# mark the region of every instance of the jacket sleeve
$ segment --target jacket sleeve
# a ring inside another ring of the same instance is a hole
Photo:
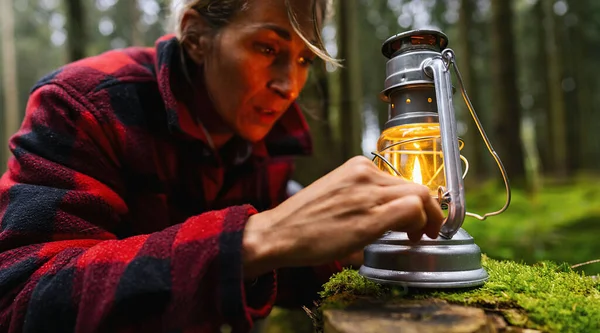
[[[177,331],[213,332],[223,325],[230,327],[232,332],[244,332],[250,329],[255,318],[266,317],[275,298],[276,290],[274,271],[247,284],[242,277],[241,242],[246,220],[257,211],[252,206],[236,206],[199,215],[159,232],[117,240],[115,232],[129,208],[120,194],[123,186],[119,181],[119,162],[108,125],[96,116],[92,106],[81,96],[74,94],[69,87],[47,84],[31,93],[21,130],[11,138],[10,148],[14,156],[9,162],[8,170],[0,180],[0,332],[122,332],[135,331],[154,332]]]

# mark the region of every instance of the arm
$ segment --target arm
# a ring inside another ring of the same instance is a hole
[[[322,285],[327,282],[332,275],[342,270],[342,264],[338,261],[333,261],[329,263],[316,266],[292,267],[285,267],[277,269],[277,292],[276,305],[281,307],[292,308],[302,306],[312,307],[314,301],[318,300],[318,294],[322,289]],[[288,180],[286,191],[280,191],[285,194],[279,203],[294,195],[302,189],[302,185],[292,180]]]
[[[233,207],[192,217],[183,223],[155,233],[118,240],[113,231],[122,223],[128,207],[119,194],[124,190],[119,180],[119,162],[111,145],[110,129],[96,117],[92,106],[68,87],[46,85],[34,91],[30,98],[22,128],[11,140],[10,147],[14,155],[0,183],[0,331],[20,332],[107,331],[125,331],[133,328],[147,332],[194,328],[202,332],[211,332],[226,322],[236,331],[244,331],[251,327],[253,318],[267,315],[274,296],[274,275],[266,274],[252,287],[243,284],[241,245],[246,222],[256,211],[250,206]]]

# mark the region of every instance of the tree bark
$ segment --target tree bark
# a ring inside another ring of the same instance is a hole
[[[573,8],[569,7],[570,9],[565,15],[559,16],[554,14],[554,36],[560,57],[562,68],[561,88],[564,95],[564,122],[566,141],[566,162],[567,174],[570,175],[581,168],[581,163],[580,159],[581,153],[581,146],[579,143],[579,138],[581,131],[579,127],[580,123],[581,113],[579,105],[577,88],[575,81],[577,76],[576,72],[578,64],[576,63],[577,59],[577,36],[571,34],[572,26],[568,17],[572,15]]]
[[[598,170],[598,158],[600,150],[600,140],[590,140],[590,134],[596,130],[594,127],[594,108],[591,88],[596,76],[595,73],[589,71],[589,61],[593,60],[588,57],[592,50],[589,47],[593,45],[586,34],[585,24],[589,21],[587,3],[580,0],[569,1],[569,8],[572,13],[577,19],[576,24],[569,29],[569,38],[573,44],[572,52],[573,50],[574,77],[576,84],[577,108],[579,117],[578,121],[575,125],[577,130],[577,140],[576,144],[579,148],[579,167],[585,171],[591,171]]]
[[[302,185],[307,186],[333,169],[343,163],[339,147],[335,141],[332,129],[333,122],[330,115],[331,95],[329,89],[329,77],[326,72],[324,63],[319,60],[312,69],[310,84],[304,89],[300,102],[306,114],[306,119],[311,131],[311,135],[313,143],[313,154],[309,157],[302,157],[298,158],[296,163],[298,172],[294,174],[293,179]]]
[[[85,16],[83,4],[80,0],[65,0],[66,10],[66,24],[68,36],[67,45],[69,61],[75,61],[85,57],[86,41]]]
[[[341,70],[340,76],[341,80],[341,90],[339,95],[340,101],[340,120],[343,158],[348,159],[357,155],[362,155],[362,149],[361,145],[362,139],[362,87],[360,61],[359,54],[358,11],[358,1],[349,1],[339,1],[339,7],[340,27],[339,31],[340,39],[340,55],[344,62],[344,66]]]
[[[547,60],[548,80],[548,93],[550,112],[551,145],[553,152],[553,172],[556,177],[560,179],[564,179],[569,175],[568,162],[566,121],[565,98],[564,92],[562,88],[563,72],[562,56],[557,45],[556,34],[555,15],[553,9],[554,0],[541,0],[544,13],[545,47]]]
[[[534,88],[534,94],[533,117],[535,120],[536,142],[540,157],[542,168],[542,173],[553,174],[553,150],[551,144],[552,140],[550,126],[550,121],[551,117],[548,99],[548,65],[546,57],[544,21],[544,12],[542,6],[542,1],[539,1],[533,6],[531,18],[533,22],[532,26],[535,32],[535,59],[532,63],[532,73]]]
[[[0,14],[2,46],[2,62],[4,106],[3,118],[2,123],[4,124],[3,128],[2,145],[2,164],[0,170],[4,170],[7,161],[10,155],[8,147],[8,139],[20,128],[20,122],[18,97],[17,66],[16,51],[14,31],[13,8],[13,1],[7,0],[2,0],[0,3]]]
[[[492,94],[495,107],[493,116],[495,144],[499,155],[503,162],[512,184],[523,187],[525,183],[525,173],[523,148],[520,136],[521,128],[521,113],[519,101],[519,96],[516,84],[516,64],[514,46],[512,1],[506,0],[492,0],[491,4],[492,18],[492,33],[491,37],[492,49],[492,71],[495,82]]]
[[[140,10],[138,7],[138,0],[126,0],[130,2],[128,2],[129,8],[128,8],[130,16],[131,45],[134,46],[143,46],[144,42],[138,26],[140,18]]]
[[[460,40],[458,43],[460,52],[457,56],[463,81],[468,94],[471,101],[475,107],[478,105],[478,87],[476,83],[475,72],[472,59],[474,52],[473,46],[475,42],[471,36],[474,27],[472,14],[475,10],[475,5],[474,0],[461,0],[458,25]],[[484,157],[486,153],[480,133],[479,133],[467,108],[465,106],[465,121],[468,125],[468,129],[466,137],[465,150],[474,174],[474,180],[477,181],[484,179],[486,174]]]

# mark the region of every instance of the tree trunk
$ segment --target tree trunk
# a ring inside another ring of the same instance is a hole
[[[579,166],[582,170],[589,171],[598,170],[598,159],[600,148],[600,140],[590,140],[590,134],[596,131],[594,119],[594,106],[591,87],[593,82],[596,78],[595,74],[589,71],[589,62],[593,60],[586,56],[591,53],[590,46],[593,45],[587,37],[585,29],[585,25],[588,20],[588,12],[587,3],[577,0],[569,1],[569,7],[572,13],[577,19],[576,23],[569,30],[569,38],[572,44],[574,71],[574,77],[576,85],[576,90],[577,108],[579,116],[578,123],[575,124],[578,136],[576,144],[579,148]]]
[[[542,1],[538,1],[532,9],[531,19],[533,20],[532,28],[535,29],[535,60],[532,61],[532,73],[534,89],[534,103],[532,112],[535,122],[536,140],[537,148],[539,152],[543,173],[551,175],[554,171],[553,167],[554,153],[551,144],[552,140],[550,126],[550,121],[551,117],[548,99],[548,65],[546,57],[544,21],[544,14],[542,6]]]
[[[86,56],[85,48],[86,50],[85,15],[83,5],[81,0],[65,0],[66,8],[66,23],[68,38],[67,42],[68,56],[69,61],[73,61],[78,60]]]
[[[128,9],[130,17],[131,45],[134,46],[143,46],[144,42],[142,36],[138,27],[140,16],[140,10],[138,7],[138,0],[127,0],[129,7]]]
[[[362,155],[362,150],[361,146],[362,138],[362,84],[360,72],[360,59],[358,24],[358,1],[349,1],[339,1],[339,7],[340,27],[339,31],[340,41],[340,56],[344,61],[344,68],[341,69],[340,77],[341,81],[341,90],[339,94],[340,102],[340,120],[343,158],[348,159],[357,155]]]
[[[359,12],[376,12],[379,20],[369,19],[366,14],[361,17],[358,24],[361,25],[359,33],[360,35],[361,55],[361,77],[363,93],[363,105],[370,105],[376,114],[378,130],[382,131],[389,117],[389,104],[381,100],[380,93],[383,89],[385,78],[385,67],[388,59],[381,53],[381,44],[388,38],[397,33],[397,18],[392,11],[389,10],[387,0],[374,0],[370,2],[358,1]],[[369,149],[376,149],[375,145]],[[390,29],[391,24],[394,28]]]
[[[2,0],[0,3],[0,14],[2,46],[2,62],[4,106],[3,119],[3,133],[1,141],[2,145],[1,153],[2,151],[2,164],[0,170],[4,170],[7,161],[10,155],[8,147],[8,139],[20,128],[20,122],[18,96],[17,67],[16,51],[14,31],[13,8],[13,1],[7,0]]]
[[[498,153],[503,162],[512,184],[519,186],[524,186],[525,171],[522,142],[520,137],[521,127],[521,120],[518,90],[516,84],[516,63],[514,49],[513,26],[512,1],[504,0],[492,0],[491,4],[492,16],[492,32],[491,36],[492,46],[492,69],[493,77],[496,82],[493,86],[492,96],[495,107],[493,116],[495,144]]]
[[[579,137],[581,132],[580,126],[581,111],[579,105],[577,90],[575,84],[577,65],[577,40],[579,36],[574,36],[570,33],[573,27],[568,16],[572,15],[570,10],[568,13],[562,16],[554,16],[554,37],[557,42],[557,50],[560,54],[560,58],[563,68],[563,73],[561,81],[561,86],[564,96],[564,111],[566,143],[566,166],[568,174],[571,175],[581,167],[580,159],[581,153],[581,147],[579,143]]]
[[[566,121],[565,98],[564,92],[562,88],[563,72],[562,56],[557,44],[556,35],[555,15],[553,9],[554,0],[541,0],[544,13],[545,44],[546,50],[548,77],[548,94],[551,118],[550,119],[551,139],[550,143],[553,151],[553,174],[559,179],[564,179],[569,175],[568,162]]]
[[[460,40],[458,44],[460,53],[457,56],[463,81],[468,94],[471,101],[475,107],[478,105],[478,87],[476,83],[475,72],[472,59],[474,51],[473,46],[475,42],[471,36],[474,27],[472,14],[475,10],[475,0],[461,0],[460,15],[458,25]],[[477,129],[469,112],[465,106],[465,121],[468,125],[465,146],[466,154],[470,162],[474,174],[473,181],[479,181],[485,178],[485,162],[484,157],[486,152],[482,140],[481,136]]]
[[[297,171],[292,178],[302,185],[307,186],[327,173],[331,171],[342,163],[340,150],[335,141],[332,130],[332,122],[329,112],[331,96],[329,89],[329,77],[325,70],[325,66],[320,60],[312,68],[310,84],[304,89],[300,103],[307,114],[307,122],[310,128],[313,145],[313,154],[309,157],[303,157],[297,158]]]

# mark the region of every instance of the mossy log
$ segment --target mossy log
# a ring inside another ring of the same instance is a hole
[[[572,270],[567,266],[545,261],[531,266],[508,261],[495,261],[484,256],[482,264],[491,276],[484,286],[471,290],[437,291],[409,290],[398,287],[388,287],[374,283],[359,275],[357,271],[348,269],[332,277],[321,293],[322,299],[316,310],[308,312],[315,322],[318,332],[332,333],[377,332],[477,332],[600,332],[600,282]]]

